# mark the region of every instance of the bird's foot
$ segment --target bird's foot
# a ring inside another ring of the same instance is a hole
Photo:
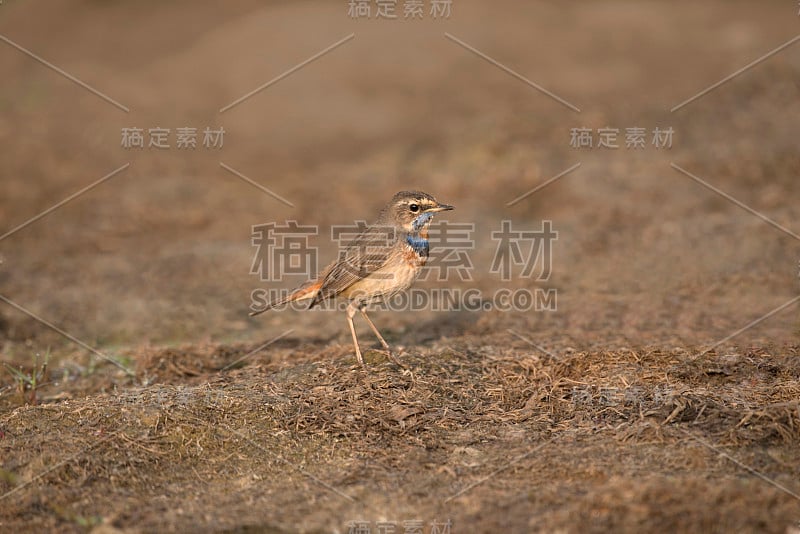
[[[384,348],[382,349],[373,349],[375,351],[386,355],[389,360],[396,365],[404,370],[410,373],[411,371],[410,367],[409,367],[398,359],[390,348]]]

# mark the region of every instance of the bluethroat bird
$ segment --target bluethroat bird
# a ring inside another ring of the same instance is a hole
[[[438,202],[432,195],[417,191],[402,191],[397,193],[381,211],[375,223],[368,227],[341,251],[338,259],[326,267],[319,275],[291,292],[285,297],[270,303],[264,309],[252,312],[251,317],[292,301],[310,300],[309,309],[323,301],[340,297],[349,300],[346,310],[349,328],[352,335],[357,361],[365,368],[353,321],[355,314],[360,312],[392,360],[399,364],[391,353],[390,347],[366,313],[368,304],[380,301],[409,288],[418,276],[426,262],[429,254],[428,231],[434,214],[455,208],[449,205]]]

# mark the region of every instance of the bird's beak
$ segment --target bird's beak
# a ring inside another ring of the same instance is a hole
[[[432,208],[430,208],[426,211],[435,212],[447,211],[455,209],[454,206],[450,205],[444,204],[439,203],[438,205]]]

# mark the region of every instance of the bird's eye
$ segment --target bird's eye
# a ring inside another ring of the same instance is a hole
[[[416,213],[418,210],[419,212],[419,205],[415,204],[410,204],[409,207],[410,211]]]

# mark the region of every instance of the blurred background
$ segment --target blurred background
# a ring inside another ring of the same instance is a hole
[[[446,215],[449,222],[475,223],[472,280],[426,281],[420,287],[477,287],[487,296],[502,287],[549,287],[558,290],[557,310],[521,312],[386,312],[373,317],[392,342],[410,344],[464,335],[502,344],[510,327],[546,347],[694,346],[714,343],[798,295],[799,241],[672,168],[672,162],[795,233],[800,231],[798,120],[800,105],[800,45],[792,45],[673,113],[669,110],[798,34],[798,6],[790,2],[485,2],[453,0],[449,17],[432,18],[428,2],[422,20],[404,20],[401,1],[396,20],[350,16],[347,1],[229,2],[4,1],[0,6],[0,147],[0,235],[125,164],[130,166],[62,207],[0,241],[0,294],[89,344],[107,351],[192,342],[263,342],[294,326],[293,337],[306,341],[350,343],[343,316],[333,313],[282,312],[247,318],[253,288],[289,288],[299,280],[265,283],[252,274],[251,226],[291,219],[319,226],[320,267],[336,255],[329,227],[373,217],[396,190],[419,188],[458,208]],[[507,283],[489,272],[497,243],[490,238],[505,218],[523,230],[550,219],[560,236],[554,247],[552,276],[544,283],[518,277]],[[0,302],[0,350],[5,361],[29,360],[30,351],[84,352],[13,306]],[[737,337],[736,344],[797,342],[798,307],[793,305]],[[121,147],[122,128],[149,128],[170,128],[169,149]],[[580,148],[570,146],[572,129],[618,128],[617,148]],[[223,113],[222,108],[351,34],[355,37]],[[446,33],[577,107],[578,112],[539,91],[451,39]],[[30,57],[17,44],[129,109],[123,110]],[[176,128],[195,127],[200,133],[195,150],[176,149]],[[625,129],[646,128],[645,148],[625,149]],[[202,147],[202,129],[225,130],[222,148]],[[510,207],[507,203],[578,163],[580,167]],[[671,149],[652,146],[652,129],[674,129]],[[221,167],[220,162],[291,202],[292,208]]]

